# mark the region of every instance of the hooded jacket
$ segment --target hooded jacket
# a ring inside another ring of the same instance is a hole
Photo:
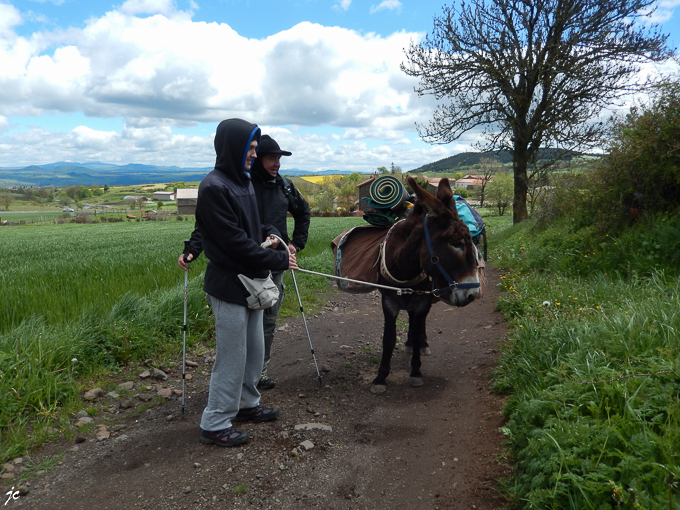
[[[291,182],[279,175],[274,178],[265,170],[259,158],[253,164],[251,172],[253,185],[258,205],[258,210],[263,223],[270,224],[280,231],[282,239],[287,243],[292,243],[298,252],[305,247],[308,237],[311,215],[309,206],[304,198]],[[292,214],[294,221],[294,229],[292,237],[289,237],[287,229],[287,212]]]
[[[248,293],[238,279],[237,274],[243,274],[251,278],[265,278],[270,270],[279,272],[288,268],[288,257],[286,252],[262,248],[260,245],[270,233],[279,233],[272,227],[261,224],[254,192],[249,173],[244,170],[248,148],[253,140],[260,142],[260,129],[256,125],[240,119],[230,119],[221,122],[217,129],[215,139],[216,161],[214,169],[200,182],[196,212],[196,228],[200,232],[202,249],[209,261],[205,274],[204,291],[224,301],[245,306]]]

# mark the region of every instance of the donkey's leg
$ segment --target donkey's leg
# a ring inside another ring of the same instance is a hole
[[[399,311],[396,295],[393,291],[381,291],[382,295],[382,304],[384,319],[383,345],[381,362],[378,371],[378,375],[374,380],[371,387],[371,392],[378,394],[383,393],[387,390],[386,379],[390,372],[391,364],[391,360],[396,343],[396,321]]]
[[[432,354],[429,345],[427,341],[427,336],[425,330],[421,339],[420,346],[420,356],[428,356]],[[409,337],[404,345],[404,352],[407,354],[412,354],[413,350],[413,343]],[[413,319],[413,311],[408,311],[409,319],[409,325]]]
[[[421,370],[421,353],[423,349],[422,343],[426,341],[426,319],[431,307],[431,299],[425,296],[413,298],[416,300],[415,306],[409,313],[409,330],[408,335],[413,347],[411,362],[411,367],[410,382],[411,386],[423,386]]]

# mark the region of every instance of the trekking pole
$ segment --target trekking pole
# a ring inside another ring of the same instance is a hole
[[[304,312],[303,307],[294,272],[294,270],[291,270],[291,274],[295,289],[298,301],[301,314],[308,339],[311,352],[315,366],[316,371],[318,380],[320,385],[322,385],[322,376],[320,373],[315,356],[315,352],[312,343],[310,334],[308,328],[306,318]]]
[[[299,306],[307,336],[318,379],[320,385],[322,385],[322,376],[319,370],[316,358],[314,349],[308,327],[301,299],[294,272],[292,269],[290,272],[294,285],[298,301]],[[291,253],[286,243],[282,239],[274,235],[269,236],[272,237],[276,237],[284,246],[289,254]]]
[[[185,402],[185,389],[186,367],[186,344],[187,322],[187,301],[188,279],[188,266],[185,270],[184,287],[184,300],[183,323],[183,342],[182,365],[182,397],[180,406],[183,414],[186,407]],[[190,240],[184,240],[185,248],[185,253],[188,253]],[[186,255],[184,255],[184,260],[186,264]]]

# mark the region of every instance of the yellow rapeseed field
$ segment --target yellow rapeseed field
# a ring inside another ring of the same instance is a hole
[[[319,185],[343,178],[342,174],[334,174],[332,175],[321,175],[301,176],[301,180],[302,179],[314,184]]]

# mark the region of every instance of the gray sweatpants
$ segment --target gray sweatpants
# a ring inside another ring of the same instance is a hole
[[[216,431],[231,427],[231,421],[240,409],[256,407],[260,401],[260,394],[256,387],[260,377],[264,358],[264,344],[262,316],[263,310],[252,310],[247,307],[225,302],[208,294],[207,298],[211,305],[215,316],[216,353],[210,381],[208,402],[201,419],[201,430]]]

